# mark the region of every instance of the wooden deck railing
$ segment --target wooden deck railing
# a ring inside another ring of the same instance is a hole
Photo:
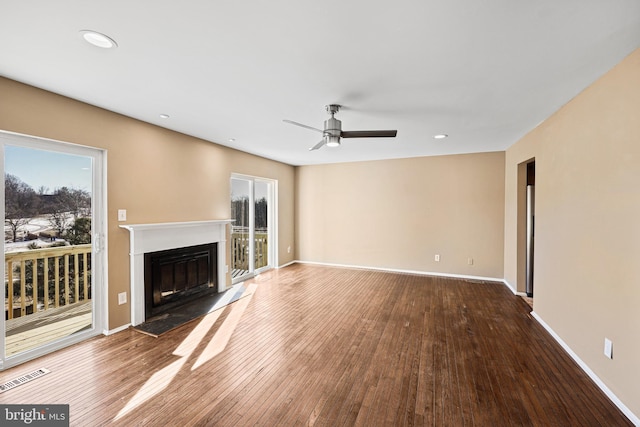
[[[231,246],[232,268],[236,270],[249,270],[249,233],[244,231],[232,231],[231,238]],[[262,268],[268,264],[268,233],[264,233],[256,232],[254,240],[255,248],[255,269]]]
[[[56,308],[74,303],[91,299],[91,244],[66,246],[17,252],[10,252],[5,254],[5,307],[7,319],[12,319],[52,308]]]

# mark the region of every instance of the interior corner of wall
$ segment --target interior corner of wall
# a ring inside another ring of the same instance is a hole
[[[518,293],[516,288],[512,285],[505,279],[502,279],[503,283],[512,291],[514,295],[517,295]]]

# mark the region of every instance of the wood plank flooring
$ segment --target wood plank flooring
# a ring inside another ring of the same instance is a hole
[[[88,300],[62,307],[54,308],[25,316],[7,320],[5,327],[6,331],[5,354],[9,356],[46,344],[74,333],[91,327],[93,319],[92,312],[92,301]]]
[[[530,315],[530,307],[502,284],[306,265],[296,265],[262,274],[246,284],[255,292],[224,309],[156,338],[128,330],[106,337],[99,337],[0,373],[0,383],[43,366],[52,373],[0,395],[0,403],[70,403],[71,426],[178,426],[403,426],[623,426],[631,424]]]

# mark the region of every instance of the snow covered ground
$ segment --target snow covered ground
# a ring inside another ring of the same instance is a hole
[[[25,251],[29,245],[35,244],[42,248],[48,247],[57,242],[58,243],[64,241],[63,239],[56,239],[54,242],[49,239],[41,239],[12,242],[10,237],[11,235],[11,228],[5,225],[4,229],[5,235],[5,252]],[[49,218],[45,217],[35,217],[30,220],[28,224],[20,227],[20,230],[26,235],[27,233],[36,234],[47,231],[51,231],[52,227]]]

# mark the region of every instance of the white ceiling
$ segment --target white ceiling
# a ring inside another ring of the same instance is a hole
[[[294,165],[505,150],[640,45],[640,1],[636,0],[428,0],[335,0],[317,1],[193,0],[182,2],[162,0],[59,1],[43,0],[0,0],[0,75],[193,136]],[[307,151],[320,140],[320,134],[282,122],[286,118],[321,129],[326,116],[324,106],[333,102],[345,106],[337,116],[343,123],[343,130],[398,129],[397,139],[344,139],[341,147]],[[78,31],[86,29],[97,30],[115,39],[119,46],[110,51],[84,43]],[[446,140],[433,140],[433,134],[448,133]]]

